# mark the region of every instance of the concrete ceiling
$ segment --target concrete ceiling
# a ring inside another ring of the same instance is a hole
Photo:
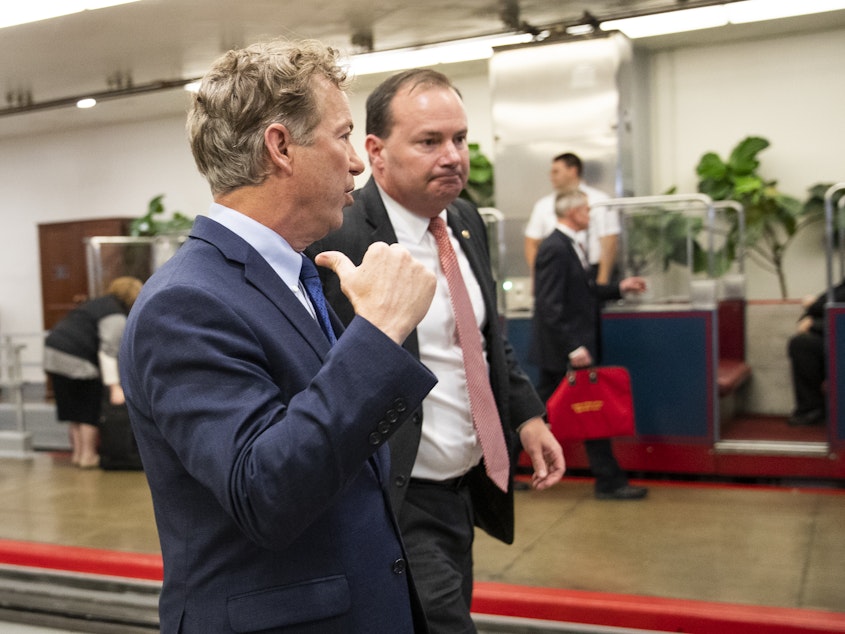
[[[0,29],[0,86],[6,101],[0,104],[0,138],[163,116],[183,111],[187,100],[183,90],[175,89],[105,102],[90,111],[71,107],[18,114],[3,114],[3,108],[16,105],[21,97],[39,103],[110,90],[123,78],[130,77],[134,86],[201,76],[212,60],[231,47],[273,37],[316,38],[350,53],[361,52],[353,43],[353,37],[371,37],[374,51],[504,32],[511,26],[540,29],[578,22],[586,11],[599,18],[712,3],[716,0],[298,0],[143,0],[135,3]],[[638,45],[653,47],[683,45],[715,38],[759,36],[764,33],[840,27],[845,23],[845,10],[821,17],[774,21],[758,27],[730,27],[677,38],[653,38],[654,42],[638,41]]]

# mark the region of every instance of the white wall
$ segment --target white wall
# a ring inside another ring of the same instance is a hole
[[[750,135],[766,137],[772,145],[759,155],[762,176],[777,180],[781,191],[804,201],[809,187],[821,182],[845,181],[845,30],[711,46],[697,47],[655,53],[651,66],[651,125],[653,193],[660,193],[675,184],[681,193],[696,191],[695,167],[701,155],[710,150],[725,158],[739,141]],[[818,292],[826,284],[824,259],[823,228],[820,223],[799,234],[784,256],[790,298]],[[776,277],[752,265],[748,269],[750,298],[780,298]]]
[[[652,54],[645,77],[650,86],[650,118],[652,191],[637,194],[656,194],[675,184],[682,191],[695,191],[695,167],[700,155],[709,149],[725,156],[742,137],[751,134],[767,137],[773,145],[761,154],[763,175],[778,179],[784,192],[803,199],[806,188],[819,181],[845,181],[843,104],[845,100],[845,30],[825,33],[657,52]],[[118,215],[143,216],[149,199],[164,192],[166,208],[193,215],[206,211],[210,198],[206,184],[197,173],[185,139],[182,115],[104,128],[68,131],[0,141],[0,186],[3,229],[0,233],[0,332],[32,332],[42,327],[37,223]],[[479,142],[486,155],[494,154],[485,62],[444,68],[462,91],[469,112],[471,141]],[[791,297],[817,292],[825,281],[820,227],[801,236],[787,254]],[[350,98],[357,127],[353,140],[363,158],[364,101],[369,90],[380,77],[363,77]],[[779,298],[774,276],[751,269],[748,295],[753,298]]]

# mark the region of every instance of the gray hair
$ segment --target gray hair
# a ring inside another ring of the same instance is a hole
[[[198,92],[194,95],[187,122],[189,141],[197,167],[209,183],[213,194],[226,193],[243,186],[261,184],[267,177],[270,169],[264,145],[264,131],[272,123],[281,123],[287,128],[296,144],[309,145],[313,140],[313,131],[319,122],[321,110],[314,93],[314,77],[323,77],[341,90],[348,88],[347,73],[338,63],[339,51],[314,40],[299,42],[273,41],[227,52],[217,60],[203,78]]]
[[[555,199],[555,213],[558,218],[562,218],[566,216],[568,212],[572,209],[583,206],[588,204],[588,200],[586,194],[580,190],[576,190],[571,192],[563,194],[558,194]]]

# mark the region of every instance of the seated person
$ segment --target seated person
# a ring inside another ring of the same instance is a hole
[[[826,400],[824,392],[824,384],[826,376],[824,332],[824,307],[827,300],[827,291],[815,297],[806,298],[804,304],[804,311],[798,322],[797,331],[789,340],[788,345],[795,402],[795,407],[788,421],[789,425],[798,426],[824,424],[826,417]],[[834,302],[845,302],[845,279],[834,288]]]

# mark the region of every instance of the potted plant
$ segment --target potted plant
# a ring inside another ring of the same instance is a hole
[[[147,214],[134,220],[130,226],[130,235],[135,237],[144,236],[155,236],[165,234],[173,234],[189,230],[194,220],[177,211],[173,212],[172,218],[168,220],[157,219],[165,210],[163,203],[164,193],[151,199],[148,204]]]
[[[492,162],[480,151],[479,143],[468,143],[470,165],[467,185],[461,193],[460,196],[474,203],[479,207],[494,207],[494,170]]]
[[[733,200],[743,205],[745,213],[745,254],[764,270],[771,272],[777,276],[782,298],[788,298],[784,267],[784,256],[786,249],[800,230],[824,216],[814,204],[803,204],[798,200],[779,191],[777,187],[777,181],[764,178],[759,172],[760,164],[757,155],[771,144],[767,139],[755,136],[748,136],[735,146],[726,161],[713,152],[707,152],[701,158],[696,169],[699,178],[698,191],[708,195],[714,200]],[[734,220],[730,240],[735,242],[738,238],[738,226]]]

